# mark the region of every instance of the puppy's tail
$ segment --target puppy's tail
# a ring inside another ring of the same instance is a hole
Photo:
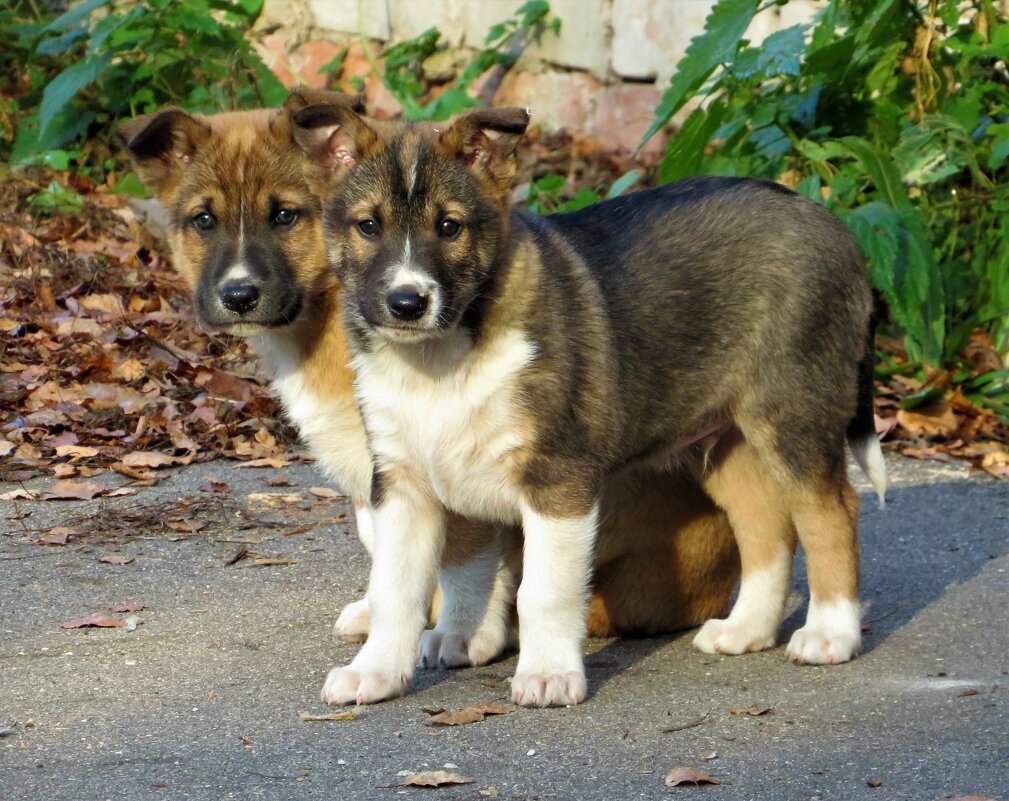
[[[887,485],[886,466],[875,427],[874,408],[874,365],[875,360],[874,331],[875,325],[871,324],[865,352],[859,364],[858,373],[858,389],[856,414],[849,424],[846,431],[849,444],[855,459],[877,493],[881,507],[885,506],[885,494]]]

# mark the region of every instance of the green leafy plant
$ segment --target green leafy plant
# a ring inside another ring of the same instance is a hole
[[[647,138],[668,123],[690,100],[701,101],[669,142],[659,173],[663,182],[694,174],[747,175],[785,182],[840,214],[860,240],[868,260],[870,282],[886,301],[893,331],[902,335],[910,360],[908,369],[952,363],[974,329],[986,330],[1004,357],[1009,351],[1009,190],[1006,180],[1009,157],[1009,23],[999,17],[991,0],[930,0],[828,0],[811,25],[786,27],[755,46],[743,38],[752,17],[788,0],[758,6],[757,0],[719,0],[710,13],[703,33],[692,41],[665,93]],[[996,407],[1007,400],[1005,377],[965,387],[980,402]]]
[[[406,119],[444,120],[479,103],[468,92],[474,81],[494,66],[511,67],[530,42],[537,40],[547,31],[558,34],[562,25],[559,18],[549,19],[550,9],[548,0],[529,0],[515,12],[513,17],[492,26],[485,37],[484,47],[441,92],[429,100],[425,100],[428,88],[423,78],[423,61],[439,52],[441,33],[432,27],[416,38],[397,43],[381,53],[382,67],[373,58],[363,35],[361,40],[375,73],[380,75],[384,85],[400,104]]]
[[[13,162],[26,162],[80,141],[93,129],[107,130],[112,120],[172,103],[197,112],[280,103],[286,91],[252,48],[248,33],[262,6],[262,0],[83,0],[55,19],[47,18],[35,3],[18,3],[0,14],[0,33],[14,45],[2,56],[3,66],[19,78],[13,92],[20,113],[20,124],[3,130],[3,147]]]
[[[630,170],[613,182],[605,197],[589,187],[581,187],[573,197],[567,200],[562,200],[562,192],[566,183],[565,176],[555,173],[550,173],[530,183],[527,207],[532,212],[542,214],[576,211],[605,199],[612,199],[624,193],[640,179],[641,175],[639,170]]]

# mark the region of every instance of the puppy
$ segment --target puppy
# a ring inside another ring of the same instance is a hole
[[[529,119],[523,109],[479,109],[443,125],[404,123],[380,130],[342,104],[313,104],[291,114],[315,194],[322,197],[328,253],[344,292],[344,321],[354,359],[357,392],[375,462],[371,493],[374,529],[370,637],[349,667],[331,671],[324,693],[331,703],[368,703],[401,694],[411,675],[450,514],[523,528],[523,574],[517,597],[521,648],[511,696],[519,705],[577,704],[587,696],[581,648],[593,553],[608,490],[627,475],[689,465],[733,525],[743,564],[739,599],[727,620],[709,620],[694,642],[705,650],[737,653],[771,646],[780,622],[797,537],[806,552],[811,598],[806,624],[792,636],[786,654],[800,663],[848,661],[859,649],[857,500],[844,471],[846,435],[881,495],[885,481],[881,452],[872,430],[870,298],[857,241],[826,209],[775,184],[746,179],[694,179],[599,204],[574,214],[537,217],[508,209],[517,146]]]
[[[266,361],[286,413],[297,426],[323,469],[353,499],[360,538],[372,550],[371,496],[373,464],[353,389],[354,376],[342,321],[342,292],[330,267],[324,243],[322,206],[303,175],[302,157],[285,111],[274,109],[203,116],[167,109],[125,122],[120,135],[141,177],[165,208],[171,221],[170,241],[174,264],[192,289],[197,317],[203,328],[248,337]],[[607,497],[609,512],[601,530],[595,593],[588,627],[598,636],[669,631],[695,626],[726,609],[739,573],[738,556],[727,520],[684,471],[619,483]],[[447,589],[436,628],[424,634],[422,665],[448,667],[482,664],[498,656],[510,641],[521,542],[516,528],[449,517],[445,547],[436,558]],[[348,640],[364,639],[369,627],[368,603],[363,599],[346,607],[336,623],[336,632]],[[299,91],[287,102],[290,113],[313,102],[360,112],[360,99],[337,94]],[[381,580],[369,592],[386,591]]]

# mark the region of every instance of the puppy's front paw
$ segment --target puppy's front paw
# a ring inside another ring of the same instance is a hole
[[[808,664],[836,664],[848,661],[858,654],[861,644],[860,631],[825,630],[808,625],[794,632],[786,650],[787,657],[794,662]]]
[[[701,628],[693,640],[693,645],[702,652],[713,654],[730,654],[735,655],[763,650],[773,647],[775,643],[775,632],[762,631],[757,627],[734,622],[729,619],[710,619]]]
[[[346,642],[357,643],[366,641],[370,626],[370,612],[367,599],[365,598],[358,601],[348,604],[341,612],[333,628],[335,634]]]
[[[523,706],[534,706],[541,707],[574,705],[584,701],[587,695],[587,682],[583,672],[572,671],[565,673],[552,674],[530,673],[518,673],[511,680],[513,702]]]
[[[407,675],[355,670],[350,668],[334,668],[329,673],[320,695],[324,702],[331,705],[371,704],[398,697],[404,694],[409,679]]]

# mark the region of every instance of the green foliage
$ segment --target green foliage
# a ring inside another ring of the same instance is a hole
[[[535,213],[542,214],[576,211],[603,200],[603,196],[588,187],[581,187],[573,198],[562,200],[562,191],[566,183],[564,176],[556,173],[550,173],[530,183],[527,209]],[[631,169],[612,184],[605,197],[607,199],[612,199],[624,193],[640,179],[640,171]]]
[[[794,26],[771,35],[758,47],[741,38],[753,14],[764,12],[754,0],[719,0],[711,11],[704,33],[692,41],[661,103],[649,137],[691,98],[703,101],[671,139],[660,167],[660,181],[669,181],[691,174],[745,175],[783,181],[838,213],[860,240],[868,260],[870,282],[887,300],[892,325],[902,336],[915,365],[951,363],[975,326],[989,331],[1003,355],[1009,351],[1009,192],[1006,181],[1009,155],[1009,84],[1004,67],[1009,58],[1009,23],[997,17],[989,0],[934,0],[828,0],[811,25]]]
[[[558,35],[561,25],[560,19],[547,20],[551,9],[547,0],[530,0],[516,10],[513,17],[492,26],[485,37],[484,48],[463,69],[461,73],[432,100],[423,102],[427,89],[423,76],[423,61],[439,52],[440,32],[435,28],[429,29],[416,38],[399,43],[388,48],[380,55],[385,67],[381,70],[373,60],[373,69],[380,74],[384,85],[401,105],[406,119],[444,120],[478,103],[468,92],[474,81],[494,66],[511,67],[528,44],[549,30]]]
[[[54,19],[46,18],[35,3],[17,3],[0,14],[0,36],[14,44],[0,57],[0,63],[8,74],[19,76],[21,86],[16,98],[20,120],[16,130],[2,130],[0,155],[20,163],[41,159],[45,154],[84,140],[91,129],[103,129],[116,119],[172,103],[197,112],[280,103],[287,92],[251,47],[247,34],[260,11],[263,0],[85,0]]]

